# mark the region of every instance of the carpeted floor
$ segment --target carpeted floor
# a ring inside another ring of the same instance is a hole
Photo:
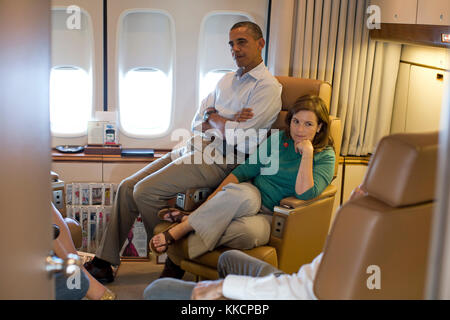
[[[145,288],[153,281],[159,278],[159,276],[163,269],[164,265],[156,263],[156,259],[150,254],[150,261],[135,262],[129,261],[122,261],[116,275],[115,281],[107,285],[108,288],[117,294],[118,300],[143,300],[142,296]],[[195,276],[189,273],[186,273],[182,280],[195,281]]]

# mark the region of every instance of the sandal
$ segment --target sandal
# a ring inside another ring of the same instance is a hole
[[[153,243],[153,238],[151,239],[149,244],[150,246],[151,251],[157,256],[159,256],[167,252],[169,245],[173,244],[175,241],[175,239],[171,236],[169,232],[170,228],[169,228],[161,233],[163,234],[163,235],[165,239],[165,243],[157,246],[156,247]],[[157,251],[156,249],[161,247],[165,247],[165,249],[161,251]]]
[[[158,217],[162,220],[167,221],[173,223],[181,223],[183,217],[188,215],[191,213],[175,208],[163,208],[165,209],[161,209],[158,213]],[[179,212],[179,214],[174,215],[173,212]],[[165,217],[168,213],[169,217]]]

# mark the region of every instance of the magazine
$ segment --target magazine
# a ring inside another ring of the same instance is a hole
[[[81,210],[81,218],[82,238],[82,245],[81,250],[84,251],[88,251],[88,247],[89,227],[89,209],[86,207],[82,207]]]
[[[80,251],[90,253],[94,253],[99,246],[108,224],[111,218],[113,207],[112,208],[114,192],[117,191],[117,184],[107,183],[73,183],[66,185],[66,192],[71,194],[66,196],[66,216],[75,220],[80,224],[82,232],[82,243]],[[138,228],[137,234],[143,233]],[[142,255],[142,252],[137,255]]]
[[[67,186],[66,184],[66,204],[67,206],[71,206],[73,204],[72,201],[73,193],[72,189],[73,185],[72,184],[68,184]]]
[[[148,258],[148,248],[147,235],[141,216],[138,216],[134,223],[132,228],[128,234],[127,240],[122,248],[121,253],[122,258],[137,258],[141,259],[144,258]]]
[[[103,201],[103,184],[90,184],[90,193],[91,197],[90,204],[93,205],[102,205]]]
[[[97,242],[96,245],[98,249],[99,246],[104,233],[104,228],[105,228],[103,216],[104,216],[104,207],[98,207],[97,210],[97,217],[96,215],[97,221],[96,220],[97,226],[97,234],[96,238]]]
[[[89,207],[89,219],[88,240],[88,252],[95,252],[97,249],[97,208],[93,207]]]
[[[72,189],[72,199],[73,205],[80,205],[80,185],[78,184],[73,184]]]
[[[112,185],[110,184],[104,184],[103,187],[103,205],[106,206],[112,205],[113,201],[112,195],[113,195]]]
[[[90,203],[90,189],[89,184],[80,184],[81,203],[81,205],[89,205]]]

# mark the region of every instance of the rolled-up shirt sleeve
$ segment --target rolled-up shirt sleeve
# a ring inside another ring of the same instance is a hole
[[[313,291],[315,277],[322,258],[322,252],[309,264],[304,265],[299,269],[298,273],[290,275],[284,274],[277,276],[271,275],[264,277],[253,277],[237,275],[229,275],[224,279],[223,286],[223,294],[227,299],[244,300],[318,300]]]

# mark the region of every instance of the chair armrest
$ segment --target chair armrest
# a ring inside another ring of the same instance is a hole
[[[320,200],[332,197],[336,194],[337,190],[336,186],[332,185],[328,185],[325,189],[318,197],[308,200],[301,200],[294,197],[289,197],[282,199],[280,203],[280,207],[287,209],[293,209],[310,205],[311,204]]]
[[[297,272],[300,266],[311,261],[321,252],[327,236],[330,223],[336,187],[329,185],[319,197],[306,201],[299,200],[295,198],[289,198],[283,199],[282,204],[294,207],[288,208],[279,206],[274,208],[274,213],[272,221],[271,235],[269,244],[277,249],[278,263],[278,268],[287,273]]]

